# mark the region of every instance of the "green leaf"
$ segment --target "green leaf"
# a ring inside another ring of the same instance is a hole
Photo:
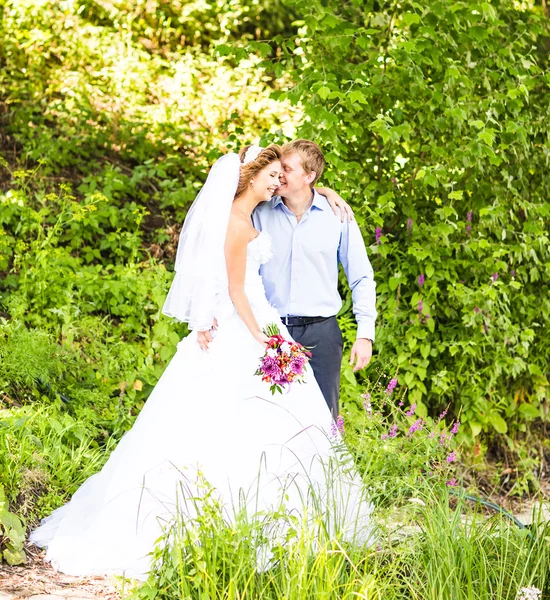
[[[482,427],[480,423],[476,421],[469,421],[468,424],[472,432],[473,437],[477,437],[480,433],[482,429]]]
[[[506,421],[497,413],[492,412],[489,417],[489,422],[498,433],[503,434],[507,432],[508,428]]]
[[[519,406],[519,412],[525,417],[530,419],[534,419],[540,417],[540,410],[532,404],[524,403]]]
[[[328,97],[331,91],[329,87],[325,86],[321,86],[317,91],[318,95],[324,100],[326,100]]]
[[[403,20],[407,26],[420,23],[420,17],[418,14],[414,13],[407,13],[403,15]]]

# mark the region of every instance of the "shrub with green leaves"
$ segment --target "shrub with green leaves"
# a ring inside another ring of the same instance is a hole
[[[460,410],[471,439],[482,431],[505,433],[509,429],[525,431],[526,421],[547,416],[550,366],[550,180],[548,173],[550,154],[550,21],[539,8],[513,2],[381,1],[294,0],[290,3],[302,16],[300,35],[289,40],[275,39],[279,52],[287,57],[271,64],[273,74],[290,73],[296,85],[278,96],[301,104],[306,114],[297,134],[318,142],[325,151],[329,169],[324,180],[351,201],[370,251],[377,282],[379,316],[376,349],[384,364],[395,356],[400,384],[406,385],[422,416],[430,409],[435,414],[448,404]]]
[[[8,503],[4,491],[3,487],[0,483],[0,563],[3,558],[9,565],[16,565],[26,562],[26,557],[24,549],[25,531],[24,525],[18,517],[9,511]]]

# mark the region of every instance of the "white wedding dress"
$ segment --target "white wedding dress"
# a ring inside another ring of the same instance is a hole
[[[250,513],[278,508],[284,491],[286,509],[300,512],[311,499],[312,489],[331,514],[331,522],[341,521],[363,543],[368,543],[371,535],[370,506],[363,493],[363,487],[352,466],[338,465],[336,482],[326,466],[340,454],[335,446],[342,448],[341,440],[334,435],[331,415],[310,369],[306,384],[294,384],[286,394],[271,394],[268,385],[254,374],[264,350],[237,315],[226,290],[218,295],[215,314],[220,325],[207,353],[200,349],[194,332],[180,342],[176,353],[129,432],[125,434],[101,471],[87,480],[76,492],[70,502],[53,512],[30,536],[32,542],[47,549],[46,559],[57,569],[67,574],[84,575],[113,573],[143,579],[150,567],[150,553],[166,525],[172,520],[176,509],[185,511],[185,501],[178,494],[200,494],[200,473],[216,491],[230,514],[232,506],[245,497]],[[262,233],[248,245],[245,290],[259,324],[278,323],[282,334],[290,338],[276,311],[267,301],[258,267],[271,257],[271,242],[267,233]]]

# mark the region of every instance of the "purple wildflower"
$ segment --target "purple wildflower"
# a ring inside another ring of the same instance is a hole
[[[331,432],[333,436],[336,436],[339,432],[340,436],[344,434],[344,419],[342,415],[338,415],[338,416],[335,422],[334,420],[331,425]]]
[[[444,446],[447,445],[447,434],[445,433],[441,433],[439,437],[440,437],[439,442],[440,446]]]
[[[404,405],[404,402],[402,401],[401,400],[398,404],[400,407]]]
[[[376,243],[378,244],[382,243],[380,242],[382,235],[382,228],[378,227],[377,227],[375,231],[376,239]]]
[[[513,278],[515,275],[515,271],[513,268],[510,273]]]
[[[480,312],[479,306],[478,308],[477,305],[474,309],[474,311],[476,314]]]
[[[444,419],[447,414],[447,409],[445,409],[439,416],[439,420],[440,420]]]
[[[420,274],[417,279],[419,287],[423,287],[423,286],[425,282],[425,276],[424,274]]]
[[[408,218],[407,221],[407,232],[412,232],[413,224],[413,220],[412,218]]]
[[[486,335],[488,332],[488,328],[489,330],[487,322],[484,322],[483,326],[484,328],[483,334]]]
[[[397,378],[392,378],[389,382],[385,391],[385,392],[388,396],[391,395],[397,384]]]
[[[494,272],[496,273],[493,273],[492,278],[493,282],[496,282],[499,276],[498,272]]]
[[[394,439],[397,435],[398,430],[398,426],[395,424],[391,426],[388,434],[383,434],[380,438],[384,440],[389,437]]]
[[[417,405],[416,403],[413,403],[410,407],[408,411],[406,413],[407,416],[413,416],[415,412]]]
[[[466,233],[469,235],[471,233],[471,229],[472,229],[471,225],[467,225],[465,229],[466,229]]]
[[[450,433],[454,435],[458,433],[459,432],[460,422],[458,419],[453,425],[452,429],[451,429]]]
[[[366,393],[361,395],[363,399],[363,407],[364,409],[369,415],[372,414],[372,408],[370,400],[371,396],[370,393]]]
[[[446,462],[451,463],[455,461],[456,459],[456,455],[455,451],[453,451],[447,456],[446,461]]]
[[[458,486],[458,483],[455,477],[453,477],[448,481],[446,482],[446,486],[450,487],[454,487]]]
[[[408,436],[412,436],[415,432],[423,429],[424,424],[423,419],[419,418],[411,425],[409,429],[407,434]]]
[[[418,306],[418,312],[422,313],[423,309],[423,303],[422,298],[420,301],[419,299]]]
[[[471,211],[470,210],[467,214],[467,220],[468,222],[472,222],[472,218],[473,212]]]

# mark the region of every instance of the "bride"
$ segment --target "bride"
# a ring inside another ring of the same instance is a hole
[[[364,497],[362,484],[352,466],[341,464],[341,443],[319,387],[309,369],[305,384],[291,386],[287,393],[271,395],[269,385],[254,375],[268,340],[263,328],[275,322],[285,338],[290,338],[276,311],[267,301],[258,267],[272,257],[270,237],[252,228],[251,213],[258,204],[270,199],[278,186],[282,170],[278,145],[265,148],[251,147],[223,156],[213,166],[205,184],[188,213],[179,241],[175,277],[162,312],[189,323],[192,333],[178,344],[178,349],[130,431],[125,434],[101,471],[88,479],[68,503],[52,513],[29,537],[32,542],[47,549],[46,558],[56,569],[71,575],[120,574],[144,580],[151,566],[151,551],[178,511],[185,510],[185,497],[200,495],[203,480],[213,487],[228,515],[237,501],[245,504],[251,515],[278,509],[284,501],[285,510],[303,514],[314,497],[332,523],[338,522],[365,542],[370,538],[370,505]],[[196,332],[209,329],[217,322],[216,335],[206,351],[199,346]]]

